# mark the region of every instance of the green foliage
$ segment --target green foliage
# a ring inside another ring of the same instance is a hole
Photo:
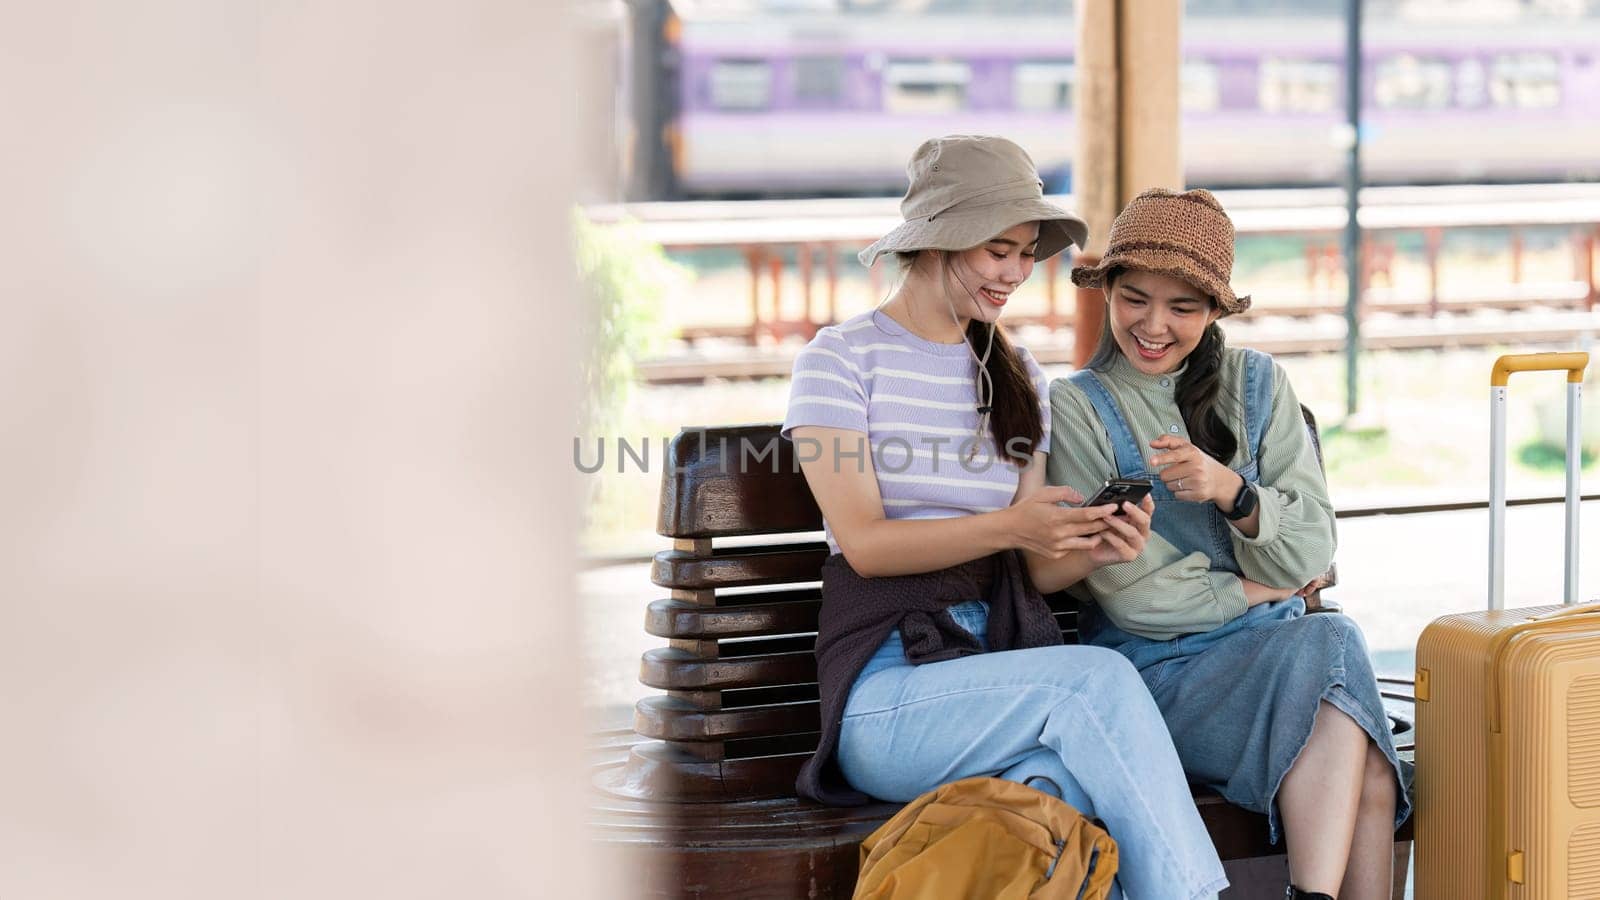
[[[637,361],[655,351],[664,337],[662,310],[667,296],[690,279],[688,271],[668,260],[660,246],[643,239],[629,225],[597,226],[579,212],[573,215],[574,244],[584,302],[583,335],[589,352],[583,358],[586,424],[593,429],[612,425],[624,407],[633,386]]]
[[[1414,468],[1402,464],[1397,466],[1390,433],[1385,428],[1365,427],[1352,428],[1342,424],[1332,424],[1320,430],[1326,476],[1330,485],[1346,485],[1369,486],[1377,484],[1404,483],[1417,479],[1420,475]]]
[[[1518,451],[1518,461],[1526,468],[1538,471],[1558,473],[1565,472],[1565,446],[1541,441],[1531,441],[1521,446]],[[1586,446],[1580,448],[1580,469],[1590,469],[1597,459],[1597,454]]]
[[[1275,264],[1300,262],[1305,256],[1306,238],[1294,236],[1252,235],[1236,241],[1235,268],[1240,271],[1255,271]]]

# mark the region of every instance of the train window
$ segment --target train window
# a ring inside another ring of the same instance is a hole
[[[1493,60],[1488,93],[1496,106],[1522,108],[1545,108],[1557,106],[1560,100],[1560,75],[1558,63],[1553,55],[1541,53],[1518,53],[1499,55]]]
[[[1420,57],[1410,54],[1400,54],[1381,61],[1377,67],[1374,82],[1374,97],[1379,108],[1408,109],[1438,109],[1447,107],[1451,99],[1451,66],[1448,61]]]
[[[713,108],[720,110],[763,110],[771,104],[772,80],[770,65],[762,60],[721,59],[715,62],[710,73],[710,101]]]
[[[1211,63],[1200,61],[1184,61],[1180,71],[1180,106],[1183,111],[1211,111],[1217,109],[1220,104],[1220,84],[1217,66]]]
[[[884,108],[891,113],[944,113],[961,111],[965,106],[967,88],[970,77],[970,70],[967,64],[956,62],[895,60],[888,63],[884,71]]]
[[[1044,60],[1018,63],[1014,69],[1014,91],[1015,107],[1020,110],[1037,111],[1068,110],[1072,108],[1072,95],[1075,69],[1071,60]]]
[[[1484,105],[1487,95],[1486,72],[1483,62],[1479,59],[1469,57],[1461,61],[1456,67],[1456,105],[1463,108],[1476,108]]]
[[[837,106],[844,95],[845,59],[835,56],[815,56],[811,57],[799,57],[794,60],[794,98],[797,104],[805,106]]]
[[[1324,113],[1334,109],[1341,95],[1340,82],[1341,66],[1330,62],[1266,58],[1261,61],[1258,72],[1258,102],[1261,109],[1268,112],[1305,113]]]

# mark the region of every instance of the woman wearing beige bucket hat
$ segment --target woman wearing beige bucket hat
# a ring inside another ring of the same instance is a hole
[[[1070,507],[1084,498],[1074,489],[1044,487],[1042,463],[1051,444],[1043,376],[1030,355],[995,327],[1004,307],[1038,261],[1086,239],[1083,221],[1044,200],[1035,167],[1020,147],[1000,137],[952,136],[924,142],[911,159],[903,223],[860,254],[863,264],[893,252],[905,277],[882,307],[822,330],[797,357],[785,426],[825,521],[828,545],[816,646],[823,735],[797,783],[800,795],[831,804],[855,804],[872,797],[903,802],[960,777],[993,775],[1017,781],[1044,775],[1081,811],[1102,818],[1119,844],[1119,882],[1133,898],[1209,897],[1227,884],[1160,716],[1132,665],[1109,650],[1062,645],[1061,630],[1029,575],[1066,584],[1104,565],[1137,558],[1150,530],[1149,506]]]
[[[1080,587],[1090,598],[1079,620],[1085,642],[1119,651],[1136,665],[1163,712],[1189,777],[1216,790],[1233,803],[1268,815],[1272,839],[1286,834],[1292,897],[1389,897],[1393,831],[1409,814],[1405,783],[1362,634],[1347,617],[1331,613],[1307,616],[1303,596],[1329,568],[1334,546],[1334,511],[1293,390],[1282,368],[1263,352],[1227,347],[1217,320],[1250,306],[1230,288],[1234,229],[1223,207],[1205,190],[1178,193],[1157,189],[1141,193],[1116,217],[1102,261],[1072,270],[1075,284],[1104,289],[1109,308],[1099,347],[1085,369],[1051,384],[1053,434],[1048,470],[1050,483],[1088,489],[1106,477],[1151,478],[1156,502],[1152,534],[1139,558],[1091,572]]]

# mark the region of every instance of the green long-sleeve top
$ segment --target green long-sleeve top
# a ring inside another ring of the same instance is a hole
[[[1273,586],[1298,588],[1328,570],[1336,543],[1333,512],[1327,488],[1304,424],[1299,403],[1283,369],[1275,363],[1272,414],[1262,441],[1258,488],[1260,509],[1258,534],[1251,539],[1230,526],[1233,549],[1243,577]],[[1242,614],[1248,606],[1237,573],[1212,569],[1211,559],[1199,552],[1185,554],[1153,531],[1142,554],[1133,561],[1100,568],[1080,584],[1112,623],[1125,631],[1157,640],[1211,630]],[[1108,434],[1086,395],[1072,382],[1057,378],[1050,387],[1053,443],[1046,463],[1049,483],[1069,485],[1089,497],[1118,471]],[[1119,405],[1146,460],[1157,452],[1148,442],[1169,433],[1191,439],[1174,397],[1181,371],[1159,376],[1143,374],[1119,354],[1108,371],[1096,372]],[[1237,348],[1225,349],[1219,414],[1238,439],[1239,448],[1228,466],[1236,469],[1250,460],[1243,410],[1245,354]]]

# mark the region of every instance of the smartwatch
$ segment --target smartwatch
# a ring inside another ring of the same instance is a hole
[[[1238,521],[1247,517],[1255,511],[1258,501],[1258,494],[1254,485],[1249,480],[1244,480],[1240,490],[1233,500],[1233,511],[1224,513],[1225,518],[1231,521]]]

